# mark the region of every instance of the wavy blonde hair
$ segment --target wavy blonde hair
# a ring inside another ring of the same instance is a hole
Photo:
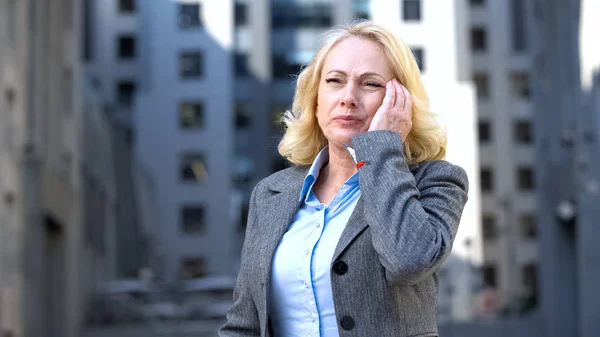
[[[364,21],[344,27],[330,30],[320,48],[313,57],[311,62],[298,74],[296,92],[293,102],[292,109],[283,113],[282,120],[286,127],[284,135],[278,146],[279,153],[293,163],[297,165],[310,165],[319,153],[327,144],[327,140],[320,128],[316,116],[317,98],[322,69],[329,52],[340,42],[351,37],[358,37],[370,40],[380,45],[387,59],[394,75],[409,91],[413,99],[412,129],[403,145],[404,153],[410,166],[425,160],[444,159],[446,151],[446,134],[429,109],[428,97],[421,79],[420,71],[413,53],[406,43],[383,26],[369,22]]]

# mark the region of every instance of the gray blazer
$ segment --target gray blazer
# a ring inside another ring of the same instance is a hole
[[[464,170],[445,161],[428,161],[409,167],[403,155],[400,135],[391,131],[375,131],[353,136],[352,141],[358,161],[367,161],[359,170],[359,183],[362,194],[338,242],[331,264],[331,283],[340,336],[374,337],[437,336],[436,309],[438,282],[436,271],[450,253],[464,206],[467,200],[468,180]],[[241,265],[234,293],[234,302],[227,315],[227,322],[220,328],[219,337],[258,336],[273,336],[268,309],[272,259],[277,246],[300,206],[299,198],[308,167],[295,166],[273,174],[257,184],[251,196],[246,236],[241,256]]]

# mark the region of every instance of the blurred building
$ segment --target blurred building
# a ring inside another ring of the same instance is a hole
[[[147,175],[155,184],[160,225],[155,228],[157,249],[162,265],[159,276],[167,280],[187,279],[214,274],[234,274],[238,253],[234,239],[237,233],[233,219],[232,205],[233,103],[233,60],[232,56],[234,7],[232,2],[180,2],[174,1],[146,2],[138,1],[135,7],[139,17],[140,54],[141,74],[134,116],[135,154]]]
[[[409,42],[421,64],[433,111],[440,112],[449,132],[448,159],[464,167],[471,178],[471,195],[455,247],[455,253],[446,265],[454,266],[441,274],[444,279],[442,317],[468,319],[471,315],[471,294],[477,283],[472,266],[481,263],[477,161],[474,133],[463,130],[474,130],[474,96],[467,82],[470,78],[467,26],[467,8],[460,2],[447,3],[445,15],[418,1],[401,1],[391,7],[384,1],[228,1],[215,3],[204,1],[164,1],[151,4],[130,0],[106,3],[95,2],[89,31],[95,31],[92,45],[93,55],[88,68],[108,99],[116,108],[118,119],[129,125],[134,141],[136,159],[144,170],[144,180],[151,181],[156,192],[156,202],[143,201],[143,223],[153,222],[156,273],[168,280],[203,276],[209,274],[236,274],[249,196],[254,185],[265,176],[288,165],[276,152],[282,126],[277,122],[282,112],[290,107],[294,92],[295,75],[310,59],[319,46],[324,32],[333,26],[346,24],[358,19],[371,18],[392,27]]]
[[[465,209],[451,255],[440,272],[440,287],[438,299],[438,319],[440,323],[455,321],[467,321],[473,318],[475,309],[473,306],[476,293],[480,290],[480,277],[477,266],[482,264],[482,246],[480,228],[480,197],[478,173],[478,152],[476,130],[476,108],[474,88],[471,83],[470,52],[468,42],[468,6],[462,1],[449,1],[441,3],[428,1],[399,1],[393,2],[372,0],[369,7],[369,1],[356,1],[362,5],[357,7],[356,17],[367,17],[374,21],[389,26],[410,46],[419,62],[424,82],[429,96],[431,110],[438,115],[441,122],[446,128],[448,136],[447,160],[464,168],[467,172],[470,182],[469,200]]]
[[[440,334],[444,336],[531,336],[590,337],[600,335],[600,313],[599,296],[600,268],[597,262],[600,248],[595,239],[600,235],[598,220],[600,213],[600,117],[600,53],[595,37],[599,31],[600,13],[600,0],[551,0],[526,2],[526,17],[532,28],[526,33],[532,44],[532,105],[535,122],[535,156],[538,190],[536,197],[537,215],[540,224],[539,231],[539,303],[530,315],[512,315],[492,323],[451,325],[440,328]]]
[[[116,192],[115,218],[116,226],[114,234],[116,238],[114,262],[115,266],[114,278],[127,278],[138,277],[141,268],[149,265],[149,251],[152,247],[148,245],[153,229],[144,227],[137,198],[152,198],[152,195],[141,195],[142,190],[148,192],[143,179],[135,180],[141,169],[135,158],[133,147],[134,128],[132,124],[135,96],[140,79],[141,63],[138,56],[142,53],[137,34],[139,25],[135,1],[102,1],[84,0],[81,5],[82,17],[81,36],[82,40],[81,53],[83,60],[85,75],[89,80],[89,84],[97,94],[102,111],[111,126],[112,168],[115,172],[115,177],[118,188]]]
[[[487,288],[497,291],[501,304],[495,309],[507,311],[525,310],[534,305],[538,291],[538,241],[535,197],[537,189],[535,182],[536,165],[534,158],[534,128],[532,104],[531,74],[532,60],[531,21],[527,19],[527,8],[532,1],[526,0],[470,0],[469,48],[471,52],[472,76],[477,92],[478,132],[479,140],[482,224],[484,254],[483,277]]]
[[[81,336],[88,298],[96,282],[117,277],[119,267],[117,253],[117,224],[122,225],[118,202],[127,207],[127,195],[123,195],[118,184],[127,180],[122,169],[114,169],[120,158],[119,141],[103,106],[102,94],[86,75],[83,64],[82,7],[79,2],[65,1],[58,2],[1,0],[0,5],[0,193],[0,335],[17,337]],[[128,243],[134,245],[139,241],[135,239]]]

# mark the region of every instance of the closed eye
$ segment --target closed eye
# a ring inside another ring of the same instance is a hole
[[[341,80],[336,78],[328,78],[327,80],[326,78],[326,83],[341,83]]]
[[[367,82],[366,84],[367,86],[371,86],[381,88],[384,86],[379,83],[375,82]]]

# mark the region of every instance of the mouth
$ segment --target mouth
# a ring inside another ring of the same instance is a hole
[[[361,119],[354,116],[349,116],[346,115],[342,116],[338,116],[333,119],[335,121],[340,123],[349,124],[354,124],[362,122],[362,120]]]

